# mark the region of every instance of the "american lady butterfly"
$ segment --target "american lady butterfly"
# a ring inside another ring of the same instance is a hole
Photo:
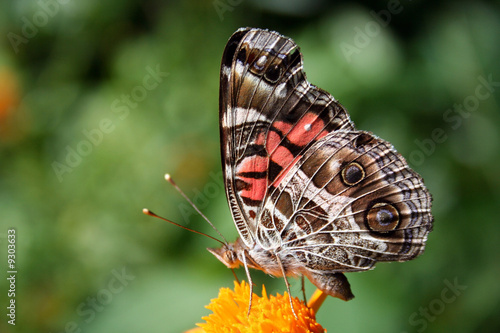
[[[306,276],[317,288],[330,295],[346,300],[354,298],[344,273],[369,270],[379,261],[405,261],[413,259],[423,252],[428,233],[432,230],[431,197],[419,175],[410,168],[404,158],[387,142],[368,132],[357,130],[344,107],[328,93],[309,83],[303,70],[302,56],[297,45],[290,39],[272,31],[242,27],[229,38],[222,58],[220,84],[220,124],[222,159],[227,199],[240,237],[234,242],[209,251],[228,267],[233,268],[243,265],[250,280],[248,268],[255,268],[275,276]]]

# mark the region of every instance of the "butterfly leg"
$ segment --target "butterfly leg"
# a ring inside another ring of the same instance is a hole
[[[235,281],[239,282],[238,283],[239,285],[240,282],[236,274],[234,269],[231,268],[231,270],[235,279]]]
[[[251,310],[253,294],[253,284],[246,259],[247,254],[245,249],[243,256],[242,257],[242,261],[247,277],[250,289],[249,302],[248,311],[247,315],[249,315]]]
[[[307,304],[307,299],[305,289],[304,275],[302,275],[301,278],[301,287],[303,295],[304,303]]]
[[[298,316],[297,316],[293,306],[292,298],[290,290],[290,286],[286,276],[286,273],[284,267],[280,258],[278,255],[275,255],[277,260],[278,265],[279,265],[283,275],[285,282],[289,298],[290,305],[295,318],[298,320]]]

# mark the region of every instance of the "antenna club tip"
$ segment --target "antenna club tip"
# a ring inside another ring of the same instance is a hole
[[[175,183],[172,178],[170,174],[166,173],[164,176],[165,180],[167,181],[176,187]]]
[[[146,214],[149,212],[149,209],[145,208],[143,208],[142,211],[145,215]]]

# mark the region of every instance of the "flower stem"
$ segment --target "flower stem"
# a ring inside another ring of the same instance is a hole
[[[312,309],[315,314],[316,314],[321,306],[328,295],[320,290],[321,289],[316,289],[316,290],[310,299],[307,306]]]

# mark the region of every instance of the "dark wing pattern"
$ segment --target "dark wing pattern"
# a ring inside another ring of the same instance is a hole
[[[270,31],[249,28],[236,31],[228,42],[223,55],[221,67],[220,98],[220,120],[222,160],[227,197],[235,223],[242,239],[248,247],[254,244],[258,218],[262,213],[264,203],[271,192],[278,187],[289,171],[313,144],[333,131],[355,129],[346,111],[330,94],[310,84],[306,79],[302,66],[302,57],[296,44],[290,39]]]

